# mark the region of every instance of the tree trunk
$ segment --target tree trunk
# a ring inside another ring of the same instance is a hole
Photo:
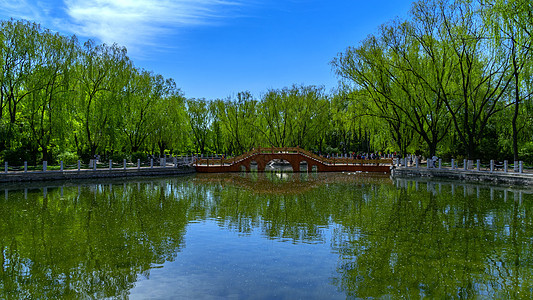
[[[42,161],[48,161],[48,151],[46,146],[43,146],[42,149]]]
[[[514,54],[514,46],[513,48],[513,66],[514,70],[513,75],[515,83],[515,106],[514,113],[512,121],[512,140],[513,138],[512,145],[513,149],[514,161],[519,161],[518,148],[518,134],[517,121],[519,113],[520,96],[519,91],[519,74],[518,74],[516,57]]]

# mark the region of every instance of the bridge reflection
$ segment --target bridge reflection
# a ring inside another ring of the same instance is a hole
[[[365,184],[378,183],[383,184],[383,178],[388,178],[388,175],[380,174],[354,173],[305,173],[283,172],[240,172],[242,173],[221,174],[217,173],[209,174],[200,173],[196,174],[194,181],[204,183],[218,184],[223,187],[228,186],[236,186],[258,194],[297,194],[310,191],[325,184],[344,182],[348,183],[356,180],[361,183]],[[393,181],[390,181],[391,186]]]

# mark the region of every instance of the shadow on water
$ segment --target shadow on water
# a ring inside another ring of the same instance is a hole
[[[61,185],[38,185],[0,186],[0,298],[86,298],[127,297],[140,277],[149,278],[152,271],[180,258],[180,253],[186,248],[185,237],[190,223],[213,222],[220,229],[238,233],[244,237],[257,233],[265,240],[291,243],[293,252],[301,251],[297,245],[310,244],[326,248],[336,259],[327,283],[334,286],[346,297],[376,298],[385,297],[476,298],[531,298],[533,291],[533,193],[527,188],[416,180],[394,180],[382,175],[335,173],[252,172],[231,174],[199,174],[178,178],[169,178],[102,181]],[[253,297],[254,287],[241,297]],[[308,257],[299,255],[306,265],[311,264]],[[286,243],[269,244],[274,250]],[[237,255],[227,263],[239,263]]]

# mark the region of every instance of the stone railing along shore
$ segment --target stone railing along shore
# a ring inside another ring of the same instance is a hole
[[[406,158],[398,158],[394,161],[393,168],[391,173],[393,177],[432,177],[474,181],[488,181],[512,184],[533,184],[533,173],[525,169],[522,161],[516,161],[511,165],[508,161],[498,162],[492,159],[488,165],[483,165],[480,160],[473,161],[464,159],[460,165],[453,158],[450,164],[443,164],[442,159],[434,160],[429,159],[424,162],[415,157],[414,159]]]
[[[96,160],[91,160],[88,165],[83,164],[79,160],[75,166],[67,166],[61,161],[59,166],[48,166],[46,161],[43,162],[42,169],[36,170],[30,170],[26,161],[23,166],[10,166],[7,161],[4,164],[4,169],[0,176],[0,182],[12,182],[35,181],[84,179],[103,178],[112,178],[142,176],[159,176],[183,174],[194,173],[195,169],[192,166],[194,160],[193,157],[185,157],[177,158],[175,157],[170,159],[164,158],[156,160],[150,159],[149,163],[142,163],[138,159],[136,165],[123,160],[122,164],[115,163],[111,160],[107,163],[100,163]],[[158,162],[156,166],[153,162]]]

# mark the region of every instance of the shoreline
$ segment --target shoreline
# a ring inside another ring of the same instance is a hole
[[[488,171],[466,170],[462,169],[434,168],[399,167],[398,167],[394,167],[391,171],[391,176],[394,178],[411,178],[415,177],[432,178],[439,178],[475,182],[486,182],[510,184],[523,185],[533,185],[533,174],[529,173],[520,173],[512,172],[494,171],[492,172]]]
[[[27,182],[69,180],[89,179],[112,178],[146,177],[155,176],[183,175],[197,173],[193,167],[182,167],[178,168],[174,167],[142,167],[144,168],[114,169],[95,169],[69,170],[31,171],[27,172],[21,171],[13,171],[6,173],[0,173],[0,183],[6,183]]]

